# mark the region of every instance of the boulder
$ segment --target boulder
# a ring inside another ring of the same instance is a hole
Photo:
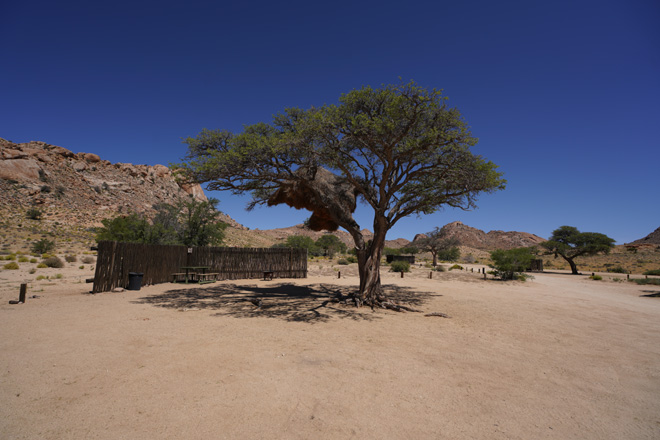
[[[28,180],[39,180],[39,175],[40,167],[36,159],[32,158],[23,159],[5,160],[0,161],[0,178],[8,180],[15,180],[19,181]]]
[[[101,161],[100,157],[98,155],[91,153],[79,153],[83,155],[83,159],[90,163],[97,163]]]

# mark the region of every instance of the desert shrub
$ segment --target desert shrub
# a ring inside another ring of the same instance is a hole
[[[640,279],[634,278],[636,279],[631,279],[628,281],[633,282],[634,282],[640,285],[660,285],[660,279],[654,278],[650,278]]]
[[[344,258],[337,260],[337,264],[342,265],[348,265],[349,263],[347,259],[342,259]]]
[[[55,256],[48,258],[41,262],[44,264],[48,267],[55,268],[60,268],[64,267],[64,262],[59,258]]]
[[[535,256],[531,248],[524,247],[506,250],[496,250],[491,252],[491,258],[494,263],[490,266],[494,269],[493,274],[503,280],[512,280],[516,279],[523,280],[527,278],[519,276],[530,267],[531,263]]]
[[[645,275],[653,275],[660,276],[660,269],[655,269],[653,270],[648,270],[643,273]]]
[[[47,268],[48,266],[44,263],[40,263],[35,267],[40,268]]]
[[[390,266],[390,270],[393,272],[409,272],[410,270],[410,264],[406,261],[393,261]]]
[[[627,272],[623,267],[619,266],[615,267],[611,267],[607,268],[607,272],[616,273],[627,273]]]
[[[43,215],[42,211],[36,208],[31,208],[27,210],[26,214],[26,218],[34,220],[41,220]]]
[[[439,266],[436,266],[434,270],[440,272],[445,272],[446,270],[447,269],[443,266],[441,265],[437,265]]]
[[[19,267],[18,263],[14,262],[11,262],[6,264],[2,267],[7,270],[15,270],[19,269]]]
[[[466,263],[471,264],[476,262],[476,259],[471,253],[463,257],[463,261]]]
[[[350,263],[356,263],[358,262],[357,257],[351,255],[346,258],[346,260]]]
[[[463,270],[463,268],[462,266],[458,264],[456,264],[452,265],[449,269],[450,271],[453,270]]]
[[[34,269],[33,267],[29,272],[29,274],[34,274],[36,271],[35,267]]]
[[[47,253],[53,251],[55,248],[55,242],[51,240],[45,239],[47,238],[43,238],[33,243],[31,249],[33,253],[42,254]]]
[[[6,258],[3,259],[10,261],[16,260],[16,255],[14,254],[10,254],[4,257]]]
[[[22,256],[18,257],[18,262],[22,263],[25,262],[29,262],[29,258],[25,256]]]
[[[59,273],[55,275],[56,280],[57,279],[61,279],[63,278],[63,274]]]
[[[32,258],[28,261],[31,263],[36,263],[39,261],[35,258]]]
[[[81,259],[82,263],[87,264],[89,264],[94,263],[95,259],[92,257],[90,256],[86,256]]]
[[[77,257],[74,255],[65,255],[64,259],[65,257],[66,262],[72,263],[77,261]]]
[[[40,280],[47,279],[47,277],[43,275],[40,275],[36,277],[37,282],[38,281]]]
[[[457,261],[460,257],[460,249],[457,247],[451,247],[451,248],[443,250],[438,251],[437,255],[437,259],[443,261],[451,261],[449,262]]]
[[[44,185],[40,187],[40,191],[43,193],[50,193],[52,191],[51,187],[47,185]]]
[[[593,275],[588,278],[595,280],[602,280],[602,276],[598,275],[594,275],[596,274]]]
[[[84,269],[84,267],[86,266],[83,265],[79,266],[79,269]]]

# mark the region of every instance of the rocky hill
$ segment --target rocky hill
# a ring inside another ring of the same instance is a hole
[[[482,250],[509,249],[521,247],[528,247],[537,245],[546,240],[533,234],[513,231],[507,232],[498,230],[486,232],[466,225],[459,221],[446,224],[442,229],[447,233],[448,237],[456,238],[461,246]],[[420,234],[413,239],[413,244],[422,235]]]
[[[628,245],[660,245],[660,227],[645,237],[634,241],[632,243],[628,243]]]
[[[24,211],[34,206],[45,212],[46,216],[61,223],[88,226],[98,225],[101,219],[123,213],[138,212],[149,212],[156,203],[172,203],[182,196],[192,195],[199,200],[207,200],[200,185],[185,185],[177,183],[169,168],[162,165],[136,165],[128,163],[111,163],[92,153],[75,153],[65,148],[41,142],[16,143],[0,138],[0,208],[9,211]],[[224,220],[236,227],[241,226],[227,216]]]

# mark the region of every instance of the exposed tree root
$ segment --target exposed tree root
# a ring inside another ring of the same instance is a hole
[[[409,311],[407,312],[422,312],[422,310],[415,309],[410,307],[395,303],[391,301],[384,301],[379,304],[381,308],[385,308],[399,312]]]
[[[423,316],[430,317],[436,317],[451,318],[450,316],[443,313],[437,312],[433,312],[431,313],[426,314]]]

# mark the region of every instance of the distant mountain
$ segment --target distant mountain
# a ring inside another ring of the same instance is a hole
[[[640,245],[647,244],[660,245],[660,227],[645,237],[637,240],[630,243],[627,244],[629,245]]]
[[[461,246],[482,250],[509,249],[521,247],[528,247],[537,245],[547,240],[533,234],[513,231],[508,232],[496,230],[486,233],[483,231],[466,225],[459,221],[446,224],[442,229],[446,232],[448,237],[456,238]],[[413,245],[423,235],[419,234],[413,241]]]

